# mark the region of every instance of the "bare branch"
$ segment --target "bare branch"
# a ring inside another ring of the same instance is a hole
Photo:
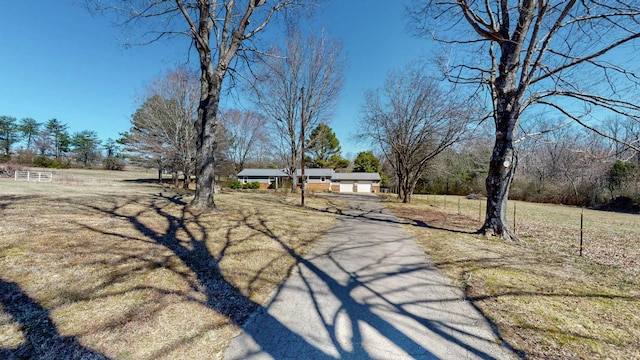
[[[587,124],[579,118],[568,112],[561,107],[556,104],[551,103],[542,101],[541,103],[547,105],[556,109],[562,113],[566,116],[579,124],[585,128],[603,137],[608,139],[622,144],[636,151],[640,151],[640,147],[636,146],[633,144],[616,138],[605,133],[594,127]]]

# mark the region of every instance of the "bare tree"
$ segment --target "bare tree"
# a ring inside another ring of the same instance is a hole
[[[228,144],[228,150],[229,156],[234,163],[235,171],[239,172],[245,167],[245,163],[253,157],[258,157],[257,152],[263,148],[263,144],[268,141],[267,122],[264,116],[252,111],[244,111],[233,109],[222,112],[221,119],[225,131]]]
[[[509,190],[517,164],[517,158],[514,146],[520,121],[526,111],[544,107],[565,116],[602,135],[608,135],[589,122],[589,116],[596,117],[608,112],[638,119],[640,112],[637,102],[626,98],[638,83],[637,75],[624,60],[624,51],[631,51],[639,38],[638,25],[640,18],[640,8],[635,1],[618,1],[606,2],[595,0],[553,2],[546,0],[503,0],[491,1],[469,0],[414,0],[411,14],[418,30],[454,47],[460,46],[469,51],[465,56],[451,56],[446,63],[445,72],[454,82],[480,85],[490,93],[495,130],[495,142],[486,184],[487,190],[487,209],[484,225],[479,232],[515,239],[507,222],[506,206]]]
[[[168,71],[166,75],[153,81],[148,87],[146,100],[132,117],[132,128],[123,139],[128,151],[138,154],[137,159],[143,164],[149,165],[154,164],[160,172],[167,167],[171,169],[176,183],[179,170],[183,173],[185,180],[182,186],[187,187],[190,174],[194,172],[196,161],[196,129],[194,125],[198,116],[198,105],[200,97],[198,74],[184,68],[180,68],[174,71]]]
[[[310,131],[320,123],[328,123],[343,85],[343,73],[344,61],[341,55],[341,44],[329,38],[324,32],[317,36],[305,37],[294,29],[289,35],[285,49],[274,48],[269,56],[265,58],[258,71],[257,81],[253,87],[257,106],[267,116],[275,138],[274,143],[279,144],[286,161],[288,172],[292,179],[292,191],[296,191],[297,185],[296,172],[301,154],[301,140],[307,138]],[[303,126],[305,130],[301,136]]]
[[[571,124],[552,131],[533,136],[518,144],[519,171],[517,177],[517,183],[511,191],[511,198],[531,201],[560,203],[576,205],[594,205],[608,200],[607,177],[607,172],[616,159],[614,148],[607,139],[585,129],[576,124]],[[549,124],[540,124],[546,128]],[[552,122],[551,126],[556,127]]]
[[[364,140],[369,140],[374,146],[378,146],[393,169],[398,182],[398,198],[407,204],[410,200],[417,182],[424,173],[430,160],[463,138],[473,114],[471,104],[460,101],[440,87],[434,79],[428,77],[420,64],[415,62],[408,65],[405,69],[393,71],[388,74],[383,88],[366,92],[360,123],[361,130],[358,137]]]
[[[113,0],[93,3],[87,0],[88,7],[113,10],[125,18],[124,25],[139,26],[142,22],[151,27],[142,36],[140,43],[150,43],[165,37],[184,35],[190,38],[198,54],[200,69],[200,97],[196,127],[198,132],[197,143],[197,152],[199,161],[197,171],[197,186],[192,205],[204,209],[215,208],[214,196],[215,178],[215,155],[218,144],[218,134],[219,126],[218,111],[223,81],[233,65],[237,54],[250,50],[246,46],[249,41],[265,29],[276,13],[282,10],[314,0],[283,0],[275,1],[257,0],[186,0],[164,1],[136,0]]]

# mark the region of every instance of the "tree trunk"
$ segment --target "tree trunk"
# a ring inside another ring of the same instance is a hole
[[[522,92],[519,92],[517,87],[518,71],[520,67],[520,53],[522,44],[515,41],[500,42],[501,52],[499,64],[494,70],[498,70],[499,74],[492,87],[492,96],[494,112],[495,132],[495,142],[489,166],[489,172],[486,180],[487,202],[485,222],[479,232],[489,236],[497,236],[511,240],[519,240],[511,231],[507,221],[507,203],[510,186],[512,182],[517,164],[517,157],[513,147],[513,142],[516,137],[518,120],[519,121]],[[518,23],[519,31],[525,34],[532,18],[527,18],[528,22]]]
[[[189,169],[186,166],[183,170],[184,181],[183,184],[183,189],[187,190],[189,189],[190,175]]]
[[[216,136],[218,124],[217,115],[220,97],[222,80],[225,75],[213,75],[216,79],[205,79],[211,74],[203,74],[203,79],[200,81],[207,82],[203,86],[210,85],[200,102],[198,111],[199,115],[198,138],[198,144],[197,149],[199,162],[197,168],[197,182],[195,196],[190,205],[203,209],[216,209],[214,198],[215,188],[215,152],[218,144]]]
[[[409,190],[405,188],[404,192],[403,203],[410,203],[411,199],[411,194]]]
[[[403,203],[409,203],[411,199],[411,196],[408,177],[405,177],[402,182],[401,185],[401,199]]]
[[[396,176],[398,181],[397,184],[398,189],[397,190],[397,196],[398,200],[400,200],[404,202],[404,194],[405,186],[404,188],[405,179],[404,174],[400,171],[396,171]]]
[[[409,169],[405,169],[402,171],[397,173],[399,189],[398,194],[399,199],[404,203],[410,203],[412,195],[415,189],[415,186],[418,180],[413,178],[416,176],[411,175]]]
[[[499,236],[503,238],[516,240],[517,238],[510,230],[507,220],[507,203],[510,186],[514,176],[517,163],[517,156],[513,148],[513,139],[515,135],[515,121],[511,120],[499,119],[497,126],[496,138],[492,155],[490,162],[489,171],[486,181],[487,199],[485,222],[479,232],[489,236]],[[501,121],[505,126],[499,125]]]
[[[416,185],[418,180],[415,175],[409,175],[408,179],[407,180],[406,193],[404,202],[406,203],[410,203],[411,201],[412,196],[415,190]]]

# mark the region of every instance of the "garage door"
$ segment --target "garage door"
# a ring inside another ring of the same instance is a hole
[[[362,193],[371,193],[371,184],[361,184],[361,183],[357,185],[357,192]]]
[[[353,184],[351,183],[340,183],[340,192],[353,192]]]

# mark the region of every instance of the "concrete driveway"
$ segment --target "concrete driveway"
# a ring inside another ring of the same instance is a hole
[[[386,211],[376,196],[358,195],[335,195],[346,199],[349,205],[335,225],[307,257],[303,258],[267,307],[254,315],[243,328],[244,332],[233,340],[225,355],[226,359],[508,359],[516,357],[501,345],[497,335],[473,306],[464,300],[462,292],[453,286],[449,279],[436,270],[412,237],[399,226],[395,217]]]

